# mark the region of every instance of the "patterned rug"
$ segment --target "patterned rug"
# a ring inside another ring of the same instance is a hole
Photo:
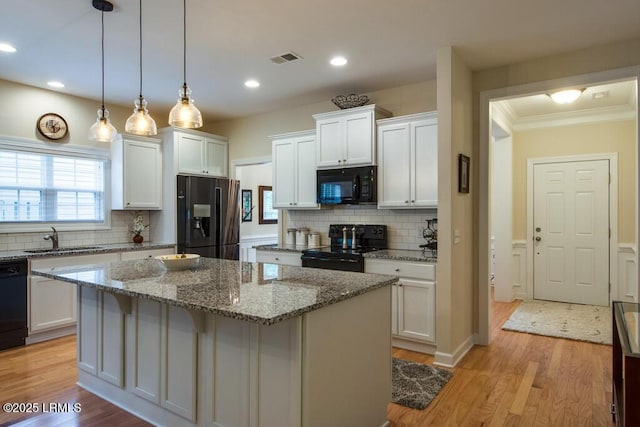
[[[423,409],[427,407],[453,375],[451,371],[414,362],[393,358],[392,361],[392,402],[404,406],[415,409]]]
[[[538,300],[524,300],[507,321],[503,324],[502,329],[540,335],[565,338],[575,340],[611,345],[612,341],[611,334],[611,307],[563,303]]]

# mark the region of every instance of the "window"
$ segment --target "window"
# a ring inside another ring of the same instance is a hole
[[[277,210],[273,209],[273,195],[271,186],[259,186],[259,224],[276,224],[277,222],[278,213]]]
[[[106,160],[69,155],[62,155],[0,149],[0,224],[29,223],[96,223],[103,224],[105,220],[105,176]]]

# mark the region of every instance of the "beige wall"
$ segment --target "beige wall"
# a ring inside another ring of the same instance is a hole
[[[622,243],[635,243],[635,221],[636,191],[635,187],[636,167],[636,124],[635,120],[620,121],[584,124],[531,130],[515,132],[513,136],[513,207],[514,211],[513,238],[517,240],[526,240],[527,190],[527,160],[531,158],[550,157],[583,154],[618,153],[618,241]]]
[[[254,207],[252,214],[252,221],[241,222],[240,229],[241,238],[270,235],[275,237],[278,232],[278,224],[259,224],[259,186],[272,186],[272,163],[268,163],[243,166],[236,166],[236,174],[235,178],[240,180],[240,185],[242,190],[252,190],[252,204]]]
[[[315,129],[315,122],[312,115],[319,113],[336,110],[338,108],[328,100],[324,102],[289,108],[239,119],[211,123],[207,129],[217,134],[227,136],[230,140],[229,153],[230,161],[241,159],[271,156],[271,145],[268,136],[284,133]],[[375,104],[390,111],[396,116],[436,110],[436,82],[432,80],[405,86],[381,90],[367,94],[371,100],[370,104]]]

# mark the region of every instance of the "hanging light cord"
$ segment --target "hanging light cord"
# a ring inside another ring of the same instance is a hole
[[[141,99],[143,98],[142,91],[143,78],[142,63],[142,8],[142,0],[139,0],[139,42],[140,50],[139,54],[140,58],[139,57],[140,65],[140,91],[139,98]]]
[[[186,78],[186,0],[183,0],[183,70],[184,82],[185,92],[187,87]]]
[[[103,113],[103,120],[104,118],[104,113],[105,109],[104,102],[104,83],[105,79],[104,64],[104,10],[102,10],[101,13],[101,25],[102,29],[101,44],[101,53],[102,59],[101,57],[102,65],[102,94],[101,96],[102,104],[101,108]]]

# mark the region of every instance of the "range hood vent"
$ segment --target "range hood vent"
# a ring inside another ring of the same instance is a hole
[[[277,64],[281,64],[298,60],[303,58],[301,56],[295,53],[290,51],[277,56],[271,57],[270,59],[273,63]]]

